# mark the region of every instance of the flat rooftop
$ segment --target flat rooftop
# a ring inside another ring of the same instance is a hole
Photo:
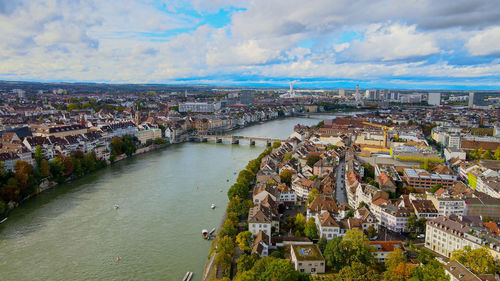
[[[311,261],[324,260],[324,259],[317,245],[312,244],[314,245],[293,245],[291,246],[296,256],[298,261]]]

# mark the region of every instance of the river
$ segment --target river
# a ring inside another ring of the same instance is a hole
[[[194,271],[194,280],[200,280],[211,242],[201,239],[201,230],[218,226],[228,201],[226,193],[236,177],[235,173],[245,167],[248,161],[254,158],[264,150],[264,145],[250,146],[246,144],[236,145],[205,143],[186,143],[173,145],[163,150],[132,157],[76,181],[56,187],[25,203],[10,214],[8,221],[0,225],[0,280],[181,280],[186,271]],[[291,118],[278,120],[235,131],[235,135],[287,138],[293,131],[293,126],[298,123],[309,125],[315,124],[326,116],[314,116],[310,118]],[[214,211],[209,208],[212,202],[218,206]],[[115,203],[119,205],[119,209],[114,208]]]

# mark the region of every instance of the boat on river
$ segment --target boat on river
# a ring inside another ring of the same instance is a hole
[[[216,207],[216,205],[215,204],[211,204],[211,209],[215,209]]]
[[[190,272],[188,271],[183,278],[182,281],[189,281],[191,280],[193,276],[193,272]]]
[[[202,231],[202,235],[204,239],[208,239],[209,238],[209,234],[208,230],[204,229]]]

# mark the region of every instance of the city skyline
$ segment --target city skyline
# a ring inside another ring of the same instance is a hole
[[[340,88],[353,89],[358,84],[365,88],[410,89],[494,90],[500,87],[500,14],[494,1],[421,1],[417,4],[399,1],[384,1],[375,3],[370,1],[316,1],[312,3],[267,1],[127,1],[113,2],[89,0],[62,4],[56,1],[0,1],[0,37],[7,39],[0,42],[0,80],[13,81],[127,83],[192,84],[247,86],[286,86],[296,79],[296,88]]]

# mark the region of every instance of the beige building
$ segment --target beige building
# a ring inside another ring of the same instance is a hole
[[[152,129],[140,131],[136,132],[135,135],[137,137],[141,144],[145,144],[148,140],[154,141],[157,138],[161,138],[162,136],[161,129],[155,129],[157,128],[153,129]]]
[[[312,274],[319,273],[325,273],[325,260],[322,255],[317,245],[312,245],[291,245],[291,261],[294,265],[295,270],[304,273]]]
[[[64,138],[62,137],[84,134],[88,132],[88,128],[85,127],[81,125],[63,125],[49,126],[45,126],[37,128],[35,133],[33,134],[36,136],[48,137],[51,136],[59,137]]]

